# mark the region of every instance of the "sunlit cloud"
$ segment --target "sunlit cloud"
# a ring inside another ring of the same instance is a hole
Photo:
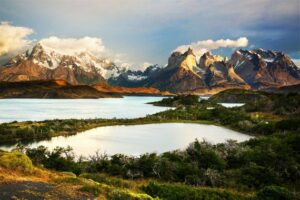
[[[190,44],[186,45],[182,45],[176,48],[174,51],[177,51],[183,53],[189,49],[187,48],[191,48],[196,56],[197,57],[199,58],[200,57],[205,53],[209,51],[215,50],[221,48],[232,48],[247,47],[248,45],[248,40],[246,37],[242,37],[236,40],[226,39],[215,40],[217,41],[211,40],[206,40],[194,42]]]
[[[292,59],[292,60],[299,69],[300,67],[300,59]]]
[[[32,43],[32,41],[27,37],[30,35],[34,32],[33,29],[25,27],[14,26],[7,22],[1,22],[0,25],[0,56],[8,54],[9,55],[17,54],[19,52],[29,47]]]
[[[65,55],[76,55],[85,52],[91,53],[92,55],[99,56],[103,56],[106,52],[106,48],[103,43],[101,38],[92,37],[74,38],[61,38],[53,36],[51,36],[51,37],[40,40],[39,43],[43,46]]]

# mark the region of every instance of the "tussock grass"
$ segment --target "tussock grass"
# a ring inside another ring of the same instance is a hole
[[[19,152],[1,152],[0,155],[0,166],[4,168],[12,170],[16,170],[27,173],[32,173],[34,169],[32,162],[28,156]]]

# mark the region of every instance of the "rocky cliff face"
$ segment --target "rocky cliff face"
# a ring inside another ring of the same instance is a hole
[[[287,55],[281,52],[259,49],[249,51],[247,50],[239,50],[234,53],[229,61],[229,63],[233,65],[235,70],[238,75],[242,78],[250,85],[254,88],[264,88],[271,87],[292,85],[300,83],[300,71],[297,67]]]
[[[191,49],[183,54],[175,51],[169,58],[168,66],[157,73],[149,79],[143,80],[147,85],[158,88],[162,90],[168,90],[174,92],[201,92],[218,91],[230,88],[263,89],[272,87],[273,88],[298,84],[300,83],[300,71],[297,67],[287,55],[283,53],[274,51],[260,49],[248,51],[249,50],[241,50],[234,52],[230,59],[228,60],[220,56],[214,56],[210,53],[205,53],[200,59],[198,65]]]
[[[100,59],[95,57],[87,52],[82,52],[76,55],[68,55],[62,54],[39,43],[36,46],[22,54],[11,59],[5,66],[0,68],[0,81],[11,81],[38,80],[60,79],[65,80],[72,84],[92,84],[101,82],[105,82],[105,79],[118,74],[120,70],[110,61],[106,59]]]
[[[207,67],[204,76],[204,80],[207,86],[210,87],[218,86],[233,85],[240,86],[242,87],[248,84],[238,75],[236,73],[232,65],[223,61],[221,62],[216,62]]]
[[[183,93],[191,91],[195,91],[212,90],[216,88],[220,88],[224,89],[229,88],[245,88],[247,84],[240,76],[235,73],[233,66],[228,64],[224,58],[220,56],[214,56],[209,53],[204,54],[200,59],[199,64],[197,63],[196,58],[191,49],[184,53],[173,52],[168,61],[168,66],[160,71],[154,76],[152,76],[150,82],[148,78],[147,83],[150,86],[158,88],[162,90],[167,90],[173,92],[178,92]]]
[[[172,53],[168,61],[168,65],[164,68],[156,73],[152,74],[148,79],[144,81],[143,85],[150,87],[154,87],[164,91],[177,92],[185,92],[196,89],[199,87],[204,86],[204,83],[201,76],[200,69],[197,65],[196,58],[192,50],[190,49],[184,53],[176,52]]]
[[[136,71],[132,70],[125,70],[118,76],[109,78],[108,81],[108,83],[115,86],[130,87],[138,87],[143,86],[143,81],[147,80],[149,77],[159,72],[159,71],[163,68],[157,65],[153,65],[148,67],[143,71],[139,70]]]
[[[204,69],[208,68],[211,64],[220,63],[223,61],[227,61],[222,56],[218,55],[214,56],[209,52],[205,53],[200,57],[199,63],[199,67],[203,69]]]

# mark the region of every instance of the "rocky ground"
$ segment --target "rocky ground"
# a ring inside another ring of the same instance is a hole
[[[11,171],[4,169],[0,169],[0,194],[1,200],[23,199],[27,199],[42,200],[47,199],[51,200],[54,199],[77,200],[94,199],[92,195],[78,191],[78,187],[70,185],[56,183],[53,180],[62,175],[53,172],[45,171],[37,168],[33,174],[25,174],[21,172]]]

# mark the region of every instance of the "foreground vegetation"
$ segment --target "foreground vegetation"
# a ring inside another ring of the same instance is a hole
[[[300,118],[299,114],[300,106],[299,94],[273,94],[254,92],[229,90],[214,97],[207,101],[200,101],[195,96],[169,98],[155,104],[157,105],[176,106],[176,109],[163,112],[137,119],[118,119],[106,120],[102,119],[84,120],[55,120],[39,122],[14,122],[0,125],[0,137],[2,142],[29,141],[39,139],[50,138],[54,136],[76,134],[77,131],[81,131],[100,126],[124,124],[134,124],[176,122],[191,122],[195,123],[204,122],[223,126],[257,136],[253,139],[242,143],[231,141],[221,144],[213,145],[203,141],[194,141],[185,150],[168,152],[161,154],[149,153],[136,157],[119,154],[111,156],[104,154],[98,153],[88,158],[75,159],[71,149],[57,148],[51,151],[44,147],[29,149],[19,145],[15,150],[27,155],[33,165],[53,170],[71,172],[77,175],[54,180],[59,183],[81,186],[80,190],[98,196],[104,195],[107,199],[150,199],[155,198],[168,199],[299,199],[300,183],[300,148]],[[240,101],[252,98],[242,107],[229,109],[217,104],[222,99]],[[5,164],[9,159],[0,155],[0,166],[11,168],[15,166],[14,164]],[[10,153],[1,153],[6,156]]]
[[[59,177],[52,180],[55,184],[61,184],[69,186],[75,186],[82,192],[86,192],[96,196],[112,199],[151,199],[155,198],[164,199],[295,199],[299,198],[299,163],[300,159],[299,148],[300,135],[294,131],[283,135],[278,134],[253,139],[243,143],[237,143],[231,140],[223,144],[213,145],[206,142],[194,141],[185,150],[168,152],[158,155],[154,153],[146,154],[136,157],[119,154],[110,157],[104,154],[96,154],[88,158],[75,159],[71,149],[57,148],[51,151],[42,146],[32,149],[24,148],[20,146],[11,153],[1,152],[0,157],[0,168],[20,170],[27,174],[34,173],[33,166],[40,168],[45,168],[57,171],[63,171],[65,176]]]

